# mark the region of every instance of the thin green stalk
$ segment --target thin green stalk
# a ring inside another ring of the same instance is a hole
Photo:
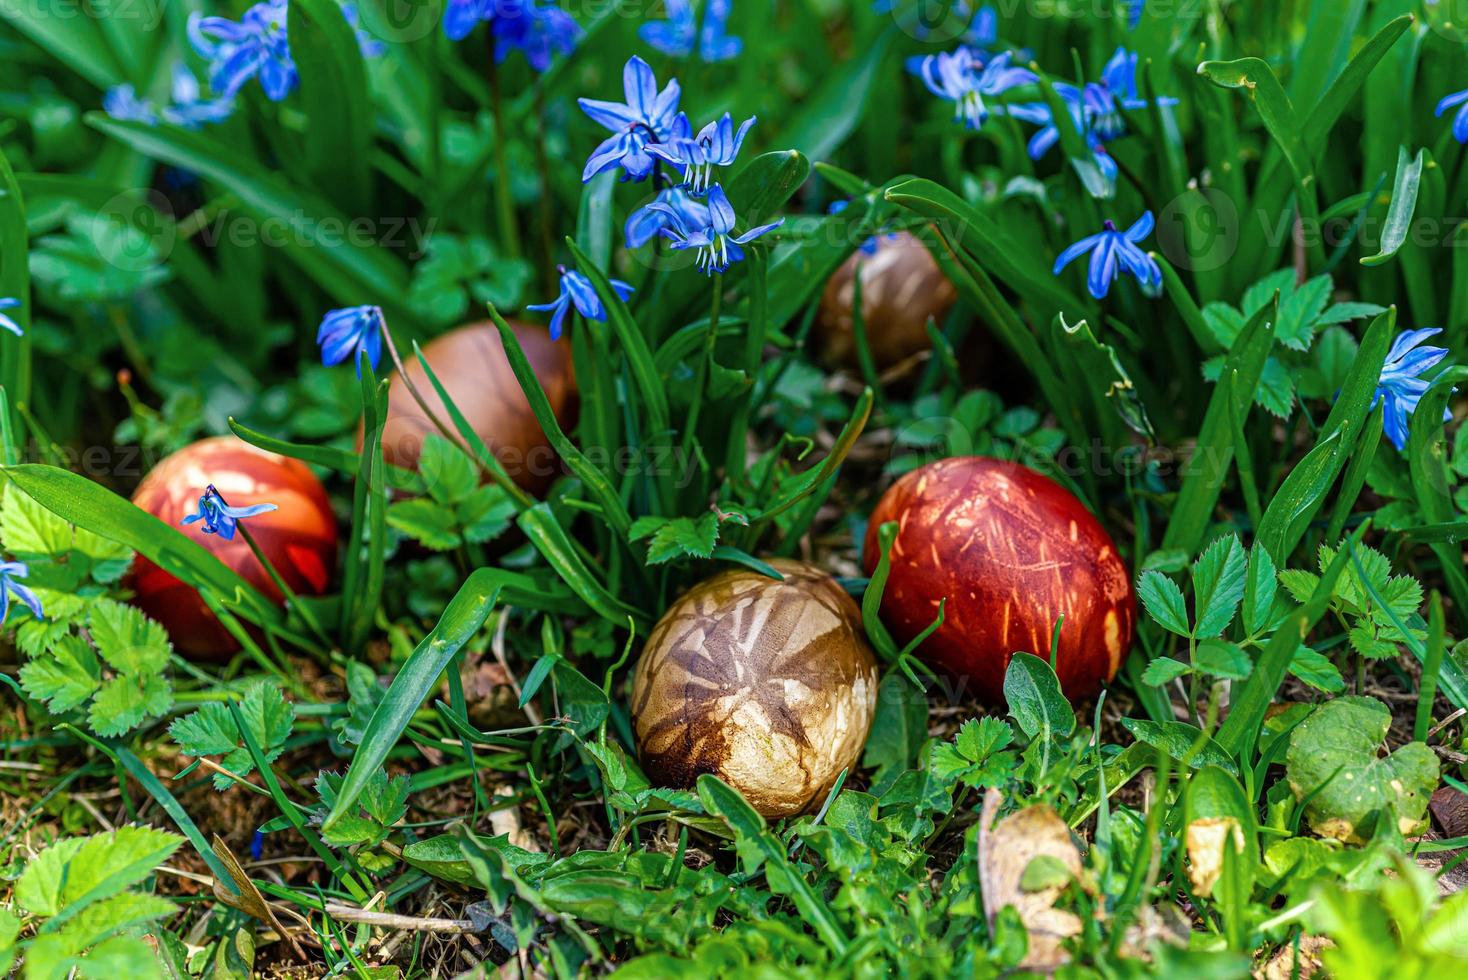
[[[501,244],[511,258],[521,258],[522,250],[513,202],[507,146],[508,131],[506,126],[499,72],[493,48],[493,33],[489,30],[489,80],[491,95],[491,106],[494,123],[495,188]]]
[[[696,435],[704,399],[707,382],[713,360],[722,303],[722,272],[713,275],[713,293],[709,324],[698,368],[688,416],[681,442],[681,459],[687,459]]]

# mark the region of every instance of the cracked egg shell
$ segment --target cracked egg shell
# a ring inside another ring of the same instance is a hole
[[[508,362],[500,335],[492,321],[466,325],[439,336],[423,346],[423,354],[458,409],[520,487],[540,494],[560,472],[560,464]],[[543,327],[509,322],[543,389],[557,419],[564,429],[573,426],[579,405],[569,340],[553,341]],[[439,432],[394,372],[389,392],[388,418],[383,433],[384,456],[389,463],[415,470],[426,438]],[[415,357],[404,354],[406,372],[426,402],[452,429],[452,422],[439,396]]]
[[[825,572],[804,563],[776,559],[770,563],[785,576],[782,582],[743,568],[724,572],[697,585],[673,604],[651,632],[634,674],[632,701],[634,726],[644,767],[653,780],[667,786],[692,789],[699,774],[712,773],[736,788],[766,818],[795,815],[821,802],[842,771],[857,764],[875,712],[878,676],[875,657],[865,637],[857,603]]]
[[[861,276],[863,321],[874,361],[879,370],[889,369],[932,346],[926,328],[930,316],[941,326],[957,299],[956,291],[922,241],[907,231],[877,235],[875,250],[870,256],[859,250],[845,261],[827,282],[821,297],[816,326],[819,349],[827,362],[856,367],[859,363],[856,351],[853,313],[857,270]]]
[[[1137,607],[1131,580],[1114,543],[1096,519],[1074,495],[1047,477],[1014,462],[982,457],[958,457],[935,462],[906,474],[886,492],[871,516],[864,551],[866,569],[874,571],[879,559],[878,529],[889,520],[899,522],[880,612],[899,645],[907,643],[935,621],[941,599],[947,598],[944,624],[915,651],[922,658],[968,683],[987,704],[1002,704],[1004,674],[1013,652],[1030,652],[1048,660],[1055,623],[1063,615],[1055,667],[1063,689],[1070,699],[1085,699],[1114,677],[1133,641]]]
[[[241,533],[230,540],[200,531],[200,525],[180,527],[181,519],[197,510],[197,501],[211,482],[231,507],[273,502],[280,509],[250,518],[244,524],[288,585],[299,594],[316,597],[326,592],[336,565],[338,546],[337,526],[325,488],[304,463],[255,448],[232,436],[202,439],[165,458],[148,473],[132,496],[133,503],[172,527],[176,527],[277,603],[285,601]],[[138,555],[131,576],[136,605],[166,628],[178,651],[200,659],[223,660],[239,650],[239,644],[217,620],[197,591],[144,557]]]

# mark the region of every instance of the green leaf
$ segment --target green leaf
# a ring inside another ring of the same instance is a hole
[[[1057,676],[1048,662],[1028,653],[1019,652],[1013,655],[1007,668],[1003,687],[1010,714],[1024,733],[1031,739],[1068,736],[1074,730],[1075,718],[1074,711],[1062,692]]]
[[[1219,637],[1232,621],[1245,590],[1246,581],[1246,555],[1236,535],[1229,535],[1214,542],[1195,563],[1192,570],[1197,622],[1194,633],[1199,638]]]
[[[1270,622],[1270,615],[1277,592],[1276,567],[1267,550],[1256,545],[1250,551],[1243,601],[1242,619],[1245,630],[1251,637],[1266,629]]]
[[[1266,547],[1277,566],[1283,566],[1326,501],[1329,491],[1346,466],[1366,425],[1394,329],[1395,311],[1388,311],[1377,319],[1368,330],[1341,391],[1323,425],[1315,446],[1287,475],[1264,513],[1256,533],[1255,547]]]
[[[123,826],[113,832],[63,840],[43,851],[27,864],[15,885],[15,901],[33,914],[51,917],[75,914],[90,904],[110,897],[145,879],[183,843],[183,837],[151,828]]]
[[[343,782],[336,800],[323,824],[323,832],[329,831],[334,823],[351,810],[385,761],[415,713],[432,690],[455,654],[480,631],[497,601],[507,573],[490,569],[478,569],[467,578],[447,607],[438,623],[407,659],[373,714]]]
[[[1134,737],[1162,751],[1176,761],[1185,762],[1191,769],[1201,769],[1207,766],[1215,766],[1235,776],[1239,774],[1238,767],[1224,749],[1195,726],[1175,721],[1157,722],[1125,718],[1121,722]]]
[[[408,278],[405,268],[387,250],[335,231],[350,227],[352,219],[322,199],[300,189],[287,178],[217,141],[212,135],[114,120],[95,112],[87,115],[88,124],[152,159],[188,170],[232,193],[254,219],[290,229],[279,251],[293,260],[308,277],[342,305],[376,304],[405,316]]]
[[[113,582],[124,574],[132,559],[132,548],[70,524],[24,493],[7,491],[0,502],[0,538],[6,550],[22,560],[66,556],[76,553],[86,556],[95,564],[90,574],[100,582]]]
[[[24,464],[5,468],[4,473],[12,484],[44,507],[76,525],[130,547],[190,585],[208,589],[221,599],[240,602],[233,608],[259,625],[274,625],[282,621],[281,609],[197,542],[87,478],[44,464]]]
[[[125,673],[161,673],[172,653],[172,646],[165,630],[135,607],[109,600],[93,602],[89,619],[89,634],[100,656],[115,670]]]
[[[418,467],[425,489],[433,499],[441,503],[452,504],[464,499],[479,487],[478,475],[472,460],[461,450],[436,433],[430,433],[424,440]]]
[[[337,0],[294,0],[287,22],[289,46],[299,76],[299,106],[307,118],[303,165],[313,183],[349,213],[360,213],[369,203],[369,166],[373,136],[373,110],[366,68],[355,28],[347,21]]]
[[[1149,570],[1140,577],[1138,584],[1138,593],[1149,615],[1160,625],[1171,632],[1186,637],[1191,635],[1184,597],[1178,585],[1166,575],[1154,570]]]
[[[713,555],[719,534],[718,516],[711,512],[696,519],[684,517],[668,518],[649,516],[640,518],[633,524],[628,539],[634,542],[650,537],[647,560],[648,564],[660,564],[679,557],[706,559]]]
[[[1221,372],[1229,383],[1219,383],[1211,396],[1194,453],[1183,472],[1182,485],[1162,542],[1162,548],[1184,550],[1192,554],[1200,547],[1234,457],[1233,420],[1243,425],[1273,343],[1273,314],[1268,306],[1254,314],[1231,348]]]
[[[1439,782],[1439,759],[1426,744],[1414,741],[1388,754],[1381,751],[1393,718],[1388,708],[1376,699],[1343,695],[1322,705],[1293,731],[1286,757],[1286,774],[1296,798],[1305,802],[1305,815],[1316,834],[1358,844],[1372,836],[1375,818],[1391,813],[1397,832],[1408,836],[1421,832],[1430,796]]]
[[[94,698],[89,712],[88,723],[97,734],[106,737],[119,736],[140,724],[147,718],[161,716],[172,706],[172,690],[167,680],[160,674],[152,673],[147,674],[125,673],[105,682]]]
[[[432,550],[439,551],[450,551],[461,543],[460,528],[455,513],[446,507],[427,498],[415,498],[391,503],[387,509],[386,520],[388,525]]]
[[[1238,680],[1247,677],[1252,669],[1252,661],[1246,652],[1235,644],[1218,639],[1208,639],[1199,644],[1193,659],[1193,666],[1201,672],[1216,677],[1233,680]]]
[[[39,700],[46,701],[52,713],[63,714],[86,703],[101,685],[100,665],[91,647],[82,638],[68,633],[62,637],[46,652],[34,657],[21,667],[20,680],[26,693]]]
[[[1409,161],[1407,148],[1399,147],[1399,156],[1391,203],[1382,232],[1380,247],[1376,255],[1364,257],[1360,260],[1362,265],[1371,267],[1383,265],[1396,255],[1406,240],[1416,208],[1422,173],[1427,151],[1420,149],[1414,160]]]
[[[189,714],[174,721],[168,732],[185,756],[222,756],[220,766],[240,776],[248,775],[254,768],[253,759],[243,744],[240,733],[227,706],[217,702],[208,702]],[[267,761],[273,761],[283,753],[293,728],[295,709],[274,685],[262,682],[248,689],[239,706],[247,727]],[[221,791],[233,786],[235,781],[222,774],[215,774],[214,786]]]
[[[1170,683],[1174,680],[1189,673],[1192,669],[1189,665],[1168,657],[1158,657],[1148,663],[1141,676],[1143,683],[1154,686],[1160,686]]]
[[[1344,690],[1345,683],[1339,671],[1329,658],[1317,652],[1309,646],[1301,645],[1297,650],[1289,665],[1289,673],[1306,684],[1324,692],[1334,694]]]

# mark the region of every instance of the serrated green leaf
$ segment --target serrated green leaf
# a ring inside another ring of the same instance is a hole
[[[1235,534],[1214,541],[1194,565],[1192,572],[1196,611],[1195,635],[1200,638],[1208,638],[1222,635],[1232,621],[1245,589],[1246,561],[1243,548]]]
[[[112,737],[126,733],[148,719],[163,716],[173,704],[173,692],[166,678],[156,673],[141,674],[125,673],[103,683],[92,702],[88,718],[89,725],[99,736]]]
[[[446,506],[427,498],[414,498],[390,504],[387,510],[386,519],[388,525],[420,543],[427,548],[437,551],[448,551],[460,544],[459,526],[455,514]]]
[[[1147,571],[1141,577],[1138,584],[1138,594],[1152,619],[1169,631],[1182,636],[1191,636],[1183,593],[1177,584],[1161,572]]]
[[[1174,680],[1189,673],[1192,669],[1189,665],[1168,657],[1158,657],[1148,663],[1141,676],[1143,683],[1154,686],[1160,686],[1170,683]]]
[[[719,537],[718,516],[711,512],[696,519],[684,517],[675,518],[643,517],[634,522],[629,533],[629,541],[636,541],[650,537],[647,564],[660,564],[676,558],[685,557],[705,559],[712,556]]]
[[[36,915],[56,916],[65,911],[74,914],[90,904],[113,896],[146,878],[183,843],[183,837],[147,827],[123,826],[112,832],[64,840],[48,848],[27,864],[15,886],[15,899],[24,908]]]
[[[48,703],[49,710],[57,714],[62,714],[82,705],[97,691],[101,683],[100,665],[91,647],[78,636],[67,634],[59,638],[49,651],[35,655],[20,670],[20,680],[23,688],[31,696]]]
[[[1242,619],[1245,630],[1251,636],[1257,635],[1269,625],[1270,615],[1277,592],[1277,578],[1276,567],[1267,550],[1257,545],[1249,550],[1247,572],[1242,607]]]
[[[147,617],[136,607],[109,600],[101,600],[93,604],[88,623],[89,633],[101,657],[115,670],[125,673],[161,673],[172,652],[172,646],[163,627]]]
[[[1248,676],[1253,666],[1252,661],[1246,652],[1236,645],[1219,639],[1208,639],[1199,644],[1193,659],[1194,667],[1203,673],[1216,677],[1233,680],[1241,679]]]

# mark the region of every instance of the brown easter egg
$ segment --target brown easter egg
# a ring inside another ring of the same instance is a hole
[[[425,357],[456,407],[520,487],[535,493],[542,491],[560,471],[559,460],[543,432],[506,357],[499,332],[491,321],[466,325],[436,338],[422,348]],[[562,428],[573,426],[579,404],[569,340],[553,341],[543,327],[511,323],[512,329],[536,375]],[[408,469],[416,468],[425,438],[439,431],[394,371],[389,394],[389,411],[383,435],[385,460]],[[429,406],[456,433],[452,419],[415,356],[404,358],[407,375]]]
[[[167,457],[149,472],[133,494],[133,503],[164,522],[178,528],[270,598],[283,604],[284,598],[241,534],[228,541],[217,534],[204,534],[199,523],[185,528],[180,521],[197,511],[199,498],[211,484],[232,508],[271,502],[279,509],[241,521],[290,588],[301,595],[316,596],[326,593],[335,569],[338,549],[337,526],[325,488],[304,463],[260,450],[232,436],[203,439]],[[165,626],[177,650],[198,658],[219,659],[238,651],[239,645],[214,616],[196,591],[140,555],[131,574],[138,607]]]
[[[905,475],[886,492],[871,516],[863,555],[869,572],[879,561],[878,529],[889,520],[898,522],[881,609],[882,618],[899,643],[909,642],[936,619],[941,599],[947,599],[944,624],[918,647],[918,656],[967,681],[987,703],[1002,704],[1004,674],[1013,652],[1028,652],[1049,660],[1054,625],[1063,617],[1055,666],[1064,691],[1072,699],[1086,698],[1115,676],[1133,640],[1137,608],[1131,580],[1114,543],[1096,519],[1075,496],[1047,477],[1016,463],[984,457],[959,457],[937,461]]]
[[[635,671],[632,701],[634,726],[646,772],[662,785],[692,789],[699,775],[710,772],[739,790],[767,818],[797,814],[821,802],[841,772],[857,763],[874,715],[878,681],[875,657],[864,635],[857,603],[827,574],[809,565],[777,559],[771,563],[785,576],[782,582],[746,569],[727,571],[700,583],[676,601],[652,630]]]
[[[940,326],[957,299],[957,292],[921,240],[906,231],[875,236],[872,255],[858,250],[836,271],[826,285],[821,298],[816,324],[818,347],[827,361],[853,367],[859,365],[854,330],[855,281],[859,269],[864,328],[876,367],[883,371],[931,347],[927,326],[930,316]]]

